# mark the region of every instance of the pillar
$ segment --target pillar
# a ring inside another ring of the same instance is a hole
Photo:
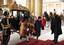
[[[3,1],[5,6],[7,4],[7,0],[6,0]]]
[[[31,9],[31,0],[26,0],[26,6],[30,11]]]
[[[41,16],[42,16],[42,0],[35,0],[35,16],[38,16],[36,17]]]
[[[31,13],[34,17],[35,9],[35,0],[31,0]]]

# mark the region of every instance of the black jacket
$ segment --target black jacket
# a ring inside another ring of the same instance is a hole
[[[41,24],[41,22],[37,20],[35,23],[35,26],[36,30],[40,32]]]
[[[52,19],[51,24],[51,28],[52,32],[58,35],[62,34],[61,25],[61,18],[59,16],[55,15],[56,16]]]
[[[3,29],[2,27],[3,33],[3,35],[10,36],[11,32],[10,28]],[[7,25],[7,18],[3,18],[1,22],[1,24],[6,25]],[[9,25],[10,23],[10,19],[8,19],[9,21]],[[6,34],[5,35],[5,33],[6,33]]]

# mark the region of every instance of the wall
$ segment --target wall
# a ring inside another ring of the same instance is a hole
[[[62,11],[63,13],[64,7],[64,3],[59,0],[45,0],[47,1],[44,0],[43,3],[43,11],[47,11],[48,13],[51,12],[55,12],[52,10],[56,9],[57,14],[61,14]]]

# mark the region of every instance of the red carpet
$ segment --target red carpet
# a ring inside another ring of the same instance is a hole
[[[29,42],[22,42],[17,45],[63,45],[64,45],[64,41],[60,42],[59,42],[56,44],[52,41],[49,40],[45,41],[38,40],[32,39],[31,38]]]

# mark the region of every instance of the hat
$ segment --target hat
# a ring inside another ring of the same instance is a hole
[[[9,12],[5,11],[4,14],[4,16],[8,16],[9,14]]]
[[[2,11],[1,7],[0,10],[1,11]]]

